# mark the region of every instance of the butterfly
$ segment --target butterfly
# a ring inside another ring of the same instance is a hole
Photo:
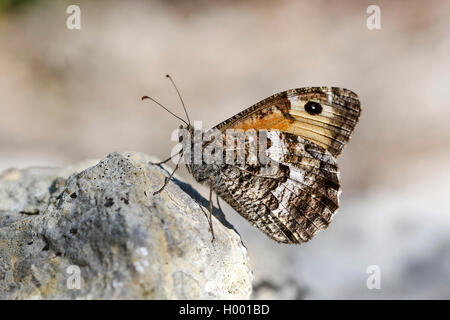
[[[336,160],[349,140],[360,117],[361,107],[358,96],[350,90],[334,87],[308,87],[288,90],[272,95],[217,125],[204,133],[215,132],[214,140],[201,141],[201,151],[204,152],[218,141],[223,147],[217,153],[232,154],[232,160],[236,160],[236,155],[240,148],[248,156],[251,142],[258,146],[265,142],[262,153],[270,161],[265,161],[252,157],[238,163],[215,160],[205,161],[187,161],[186,166],[197,182],[210,186],[210,226],[213,233],[211,216],[213,191],[243,217],[273,240],[281,243],[298,244],[311,240],[317,232],[328,227],[339,206],[340,183],[338,166]],[[168,76],[178,93],[186,114],[187,122],[174,114],[155,100],[147,96],[142,98],[152,100],[186,124],[179,127],[185,130],[191,136],[190,142],[184,146],[180,153],[192,158],[196,137],[181,96],[173,80]],[[229,130],[257,132],[252,139],[247,140],[239,146],[235,143],[227,144]],[[162,190],[178,167],[179,161],[171,176],[157,193]]]

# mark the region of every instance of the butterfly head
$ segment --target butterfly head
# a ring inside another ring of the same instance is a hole
[[[179,128],[178,139],[181,144],[184,140],[187,133],[190,137],[191,139],[194,135],[194,129],[192,125],[188,124],[185,125],[181,124],[180,124]]]

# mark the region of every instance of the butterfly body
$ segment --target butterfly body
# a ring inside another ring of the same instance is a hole
[[[208,185],[225,201],[253,225],[278,242],[296,244],[309,241],[318,231],[327,227],[339,206],[340,182],[336,159],[349,139],[359,117],[361,108],[357,95],[346,89],[330,87],[315,87],[290,90],[276,94],[239,113],[196,138],[192,126],[187,128],[192,140],[191,144],[184,149],[191,160],[187,167],[197,181]],[[255,134],[239,145],[234,142],[228,143],[230,138],[228,134],[230,130],[240,132],[254,132]],[[194,161],[195,142],[200,143],[202,153],[212,155],[207,160]],[[213,133],[216,137],[205,141],[204,137]],[[237,156],[240,150],[245,156],[243,161]],[[257,146],[255,155],[250,152],[251,146]]]

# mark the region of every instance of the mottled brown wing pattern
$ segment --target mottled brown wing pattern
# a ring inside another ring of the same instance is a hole
[[[271,142],[271,147],[267,150],[267,154],[275,163],[264,165],[256,163],[247,163],[243,165],[235,165],[223,164],[213,182],[214,190],[248,221],[276,241],[286,243],[301,243],[310,240],[318,230],[325,228],[329,225],[332,216],[338,206],[338,196],[339,184],[337,168],[333,157],[322,148],[294,135],[277,131],[268,131],[268,137]]]

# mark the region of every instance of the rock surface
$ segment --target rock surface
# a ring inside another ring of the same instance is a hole
[[[169,173],[163,168],[148,164],[150,157],[137,153],[113,153],[99,163],[91,162],[61,169],[50,168],[10,169],[0,174],[0,298],[5,299],[237,299],[249,298],[251,292],[252,275],[249,268],[246,249],[241,242],[239,235],[216,209],[213,221],[216,240],[212,242],[207,218],[198,203],[204,205],[208,202],[188,185],[176,179],[174,183],[169,183],[162,193],[153,197],[153,192],[161,186]]]

